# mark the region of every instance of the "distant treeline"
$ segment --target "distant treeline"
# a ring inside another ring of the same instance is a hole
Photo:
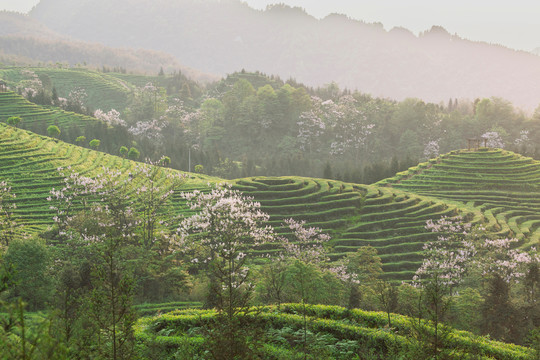
[[[455,149],[466,148],[470,138],[486,138],[486,146],[507,148],[540,159],[540,111],[528,116],[514,108],[510,102],[499,98],[468,100],[449,99],[447,104],[426,103],[418,99],[408,99],[398,102],[340,88],[335,83],[319,88],[307,87],[292,80],[284,81],[277,77],[241,71],[206,87],[191,81],[180,72],[167,75],[162,72],[153,76],[133,76],[111,72],[106,68],[101,70],[138,85],[129,95],[125,108],[120,110],[121,123],[113,123],[105,118],[105,122],[86,128],[84,134],[77,128],[63,130],[61,138],[72,143],[80,135],[101,140],[101,149],[116,155],[121,146],[136,146],[141,152],[141,158],[157,159],[164,155],[171,157],[171,166],[183,170],[195,170],[209,174],[229,178],[259,175],[297,175],[331,178],[359,183],[371,183],[390,176],[421,161]],[[34,126],[33,131],[44,133],[45,127]]]

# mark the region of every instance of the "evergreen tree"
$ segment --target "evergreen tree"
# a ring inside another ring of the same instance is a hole
[[[324,168],[323,174],[323,178],[328,179],[332,179],[332,170],[331,166],[329,162],[327,162]]]
[[[494,274],[489,282],[487,291],[482,308],[482,316],[483,320],[482,329],[485,334],[490,334],[493,338],[506,341],[512,341],[512,332],[514,324],[514,308],[510,301],[510,288],[508,283],[498,274]]]

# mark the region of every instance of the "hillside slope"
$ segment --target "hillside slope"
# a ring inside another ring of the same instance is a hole
[[[16,116],[21,117],[22,121],[21,125],[28,129],[32,129],[43,128],[41,132],[45,133],[44,129],[51,125],[57,125],[62,130],[77,127],[82,129],[89,125],[93,125],[100,122],[95,118],[57,109],[43,107],[30,102],[21,96],[13,92],[0,92],[0,121],[5,122],[9,117]]]
[[[70,92],[78,88],[83,88],[88,96],[84,99],[85,105],[93,109],[100,109],[108,111],[114,108],[122,110],[126,108],[128,101],[128,95],[132,91],[133,86],[115,77],[102,73],[85,69],[58,69],[50,67],[46,68],[34,67],[6,67],[0,69],[0,78],[7,82],[8,85],[14,90],[20,82],[26,80],[29,73],[37,74],[41,80],[46,79],[49,86],[55,88],[59,97],[68,98]]]
[[[452,200],[482,211],[490,221],[496,224],[493,230],[518,238],[522,247],[537,246],[540,240],[540,162],[506,150],[481,148],[477,151],[454,151],[400,173],[394,177],[378,182],[378,186],[389,186],[393,188],[446,200]]]
[[[398,190],[366,185],[360,185],[322,179],[293,177],[260,178],[239,179],[235,183],[235,188],[259,201],[263,210],[270,215],[270,222],[280,234],[287,236],[290,232],[282,224],[285,219],[305,220],[308,226],[316,226],[332,236],[331,244],[333,248],[332,259],[336,259],[363,246],[371,245],[377,250],[383,261],[383,269],[388,277],[395,280],[410,280],[423,259],[421,253],[424,242],[435,238],[434,234],[424,229],[427,219],[438,219],[442,216],[453,216],[460,214],[474,222],[480,222],[484,220],[480,212],[458,207],[454,203],[411,194]],[[271,253],[279,250],[277,245],[268,245],[262,252]]]
[[[461,214],[475,222],[483,221],[482,213],[460,208],[455,204],[417,195],[408,194],[399,190],[320,179],[292,177],[273,178],[250,178],[233,181],[233,186],[261,203],[262,209],[271,215],[270,221],[278,233],[287,236],[289,232],[282,225],[284,220],[291,217],[297,220],[306,220],[308,226],[318,226],[332,236],[333,253],[330,258],[335,259],[362,246],[371,245],[377,249],[382,259],[386,276],[395,280],[409,280],[420,264],[423,243],[435,236],[423,228],[427,219],[437,219],[442,216]],[[13,191],[17,196],[17,218],[31,232],[40,232],[53,223],[52,218],[54,214],[46,200],[52,188],[62,186],[62,176],[57,168],[71,167],[75,171],[93,177],[104,167],[120,169],[126,175],[134,170],[136,162],[69,144],[0,123],[0,180],[7,180],[13,187]],[[184,189],[208,189],[208,183],[219,183],[221,179],[198,176],[184,184]],[[255,252],[272,254],[279,250],[278,244],[269,244]],[[182,201],[175,195],[175,212],[182,211]],[[163,169],[162,175],[173,170]],[[144,179],[134,181],[144,183]]]
[[[0,181],[7,181],[16,197],[17,208],[15,214],[17,221],[24,226],[24,231],[31,233],[38,233],[47,229],[53,222],[54,211],[49,208],[51,204],[47,200],[52,188],[60,188],[64,187],[62,171],[67,168],[82,175],[92,177],[103,171],[103,167],[120,170],[125,178],[135,172],[136,162],[101,152],[65,143],[61,141],[16,128],[0,123]],[[183,185],[183,189],[189,190],[195,188],[207,188],[207,181],[215,182],[216,179],[200,175],[193,176]],[[174,170],[163,168],[159,173],[159,179],[165,179],[167,172],[179,172]],[[141,186],[145,184],[145,178],[141,177],[133,179],[132,183]],[[175,207],[178,212],[182,204],[177,203]]]

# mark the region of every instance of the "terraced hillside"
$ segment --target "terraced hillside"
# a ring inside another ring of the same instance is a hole
[[[430,198],[406,193],[400,190],[366,185],[358,185],[329,180],[294,177],[262,178],[241,179],[236,181],[235,187],[260,202],[263,210],[269,214],[271,223],[281,235],[289,236],[288,228],[282,226],[283,220],[291,217],[297,220],[305,220],[309,226],[316,226],[332,236],[333,251],[331,258],[336,259],[363,246],[370,245],[376,248],[383,261],[383,267],[387,277],[396,280],[409,280],[421,263],[421,250],[425,241],[433,239],[434,234],[426,231],[424,227],[427,219],[437,219],[444,215],[451,216],[460,213],[476,223],[484,220],[479,211],[463,210],[454,204]],[[279,251],[278,244],[270,244],[261,251],[268,253]]]
[[[359,309],[350,310],[334,306],[308,305],[305,320],[302,315],[304,310],[301,304],[285,304],[278,307],[270,306],[262,307],[242,320],[260,328],[258,347],[264,359],[288,360],[293,359],[374,359],[397,358],[409,358],[411,347],[420,347],[426,353],[431,343],[421,343],[414,337],[415,320],[401,315],[391,314],[392,332],[388,328],[388,321],[385,313],[364,311]],[[190,355],[195,358],[203,354],[206,346],[203,327],[212,323],[216,314],[214,310],[200,310],[190,309],[173,311],[168,313],[139,319],[135,327],[135,335],[138,341],[148,347],[154,353],[160,353],[161,358],[172,359],[180,347],[184,351],[191,351]],[[474,337],[469,332],[448,329],[451,333],[441,359],[534,359],[534,352],[529,348],[495,341],[482,337]],[[311,355],[305,356],[301,338],[305,321],[309,327],[310,337],[308,351]],[[433,333],[433,327],[425,324],[427,332]]]
[[[458,205],[454,202],[408,193],[398,189],[365,185],[358,185],[329,180],[295,177],[262,177],[240,179],[233,182],[235,187],[260,202],[264,211],[270,214],[271,223],[281,235],[290,236],[290,230],[282,225],[284,220],[291,217],[297,220],[305,220],[309,226],[316,226],[332,236],[331,244],[333,249],[330,257],[334,260],[365,245],[370,245],[376,248],[383,261],[383,268],[388,278],[395,280],[409,280],[420,265],[422,245],[434,237],[433,233],[427,232],[424,227],[427,219],[436,219],[445,215],[452,216],[460,213],[475,222],[485,221],[479,209]],[[18,209],[16,214],[29,232],[40,232],[52,223],[53,213],[47,200],[51,188],[61,187],[63,178],[57,169],[70,166],[74,171],[90,176],[97,174],[103,166],[121,169],[126,175],[134,169],[136,163],[128,160],[83,148],[1,124],[0,129],[0,180],[7,180],[13,185],[13,191],[17,196]],[[202,177],[190,179],[182,190],[208,189],[207,182],[217,183],[221,179]],[[271,254],[279,251],[279,244],[268,244],[254,252]],[[174,200],[176,211],[185,211],[177,194]],[[498,223],[494,218],[489,226],[495,227]],[[165,177],[166,172],[174,170],[163,169],[161,176]]]
[[[423,228],[427,219],[434,219],[444,215],[452,215],[462,211],[455,205],[416,195],[410,195],[399,190],[370,186],[349,184],[331,180],[291,177],[275,178],[253,178],[236,180],[235,187],[262,203],[263,210],[271,214],[271,222],[279,233],[286,235],[288,231],[282,225],[283,220],[290,217],[307,221],[308,225],[320,227],[331,235],[334,251],[330,256],[335,259],[364,245],[372,245],[379,251],[388,277],[397,280],[406,280],[411,278],[421,259],[420,252],[424,241],[433,237]],[[47,200],[51,188],[62,186],[62,176],[57,168],[70,166],[75,171],[91,176],[100,170],[102,166],[121,169],[127,175],[137,164],[128,160],[83,148],[1,124],[0,129],[0,180],[9,180],[17,197],[18,208],[16,214],[29,232],[40,232],[52,223],[53,213]],[[214,178],[202,177],[188,182],[184,185],[184,190],[207,188],[207,182],[219,182]],[[263,249],[258,252],[273,253],[279,249],[277,244],[269,244]],[[481,222],[481,214],[469,211],[467,216]],[[181,203],[176,197],[176,203],[180,212]]]
[[[115,109],[122,110],[126,108],[129,94],[132,90],[133,86],[117,78],[104,73],[83,69],[68,69],[46,68],[23,68],[14,67],[0,69],[0,77],[7,81],[12,88],[15,88],[17,83],[25,79],[23,71],[31,71],[35,73],[40,77],[47,76],[58,92],[58,96],[66,98],[73,89],[78,88],[83,88],[88,95],[87,104],[91,109],[101,109],[107,111],[113,108]]]
[[[538,246],[540,239],[540,162],[506,150],[485,148],[477,151],[460,150],[449,153],[398,174],[394,177],[381,181],[377,185],[386,186],[436,198],[457,201],[471,208],[481,210],[493,225],[492,230],[498,231],[501,235],[519,238],[521,247]]]
[[[54,124],[58,126],[62,129],[66,129],[75,126],[83,128],[88,124],[98,122],[95,118],[61,110],[55,109],[49,109],[30,102],[21,96],[13,92],[0,92],[0,122],[5,122],[10,116],[17,116],[21,117],[23,121],[22,126],[31,129],[38,127],[46,127]]]
[[[52,225],[53,211],[49,208],[51,204],[47,200],[52,188],[61,188],[63,184],[63,178],[58,168],[65,168],[70,167],[74,171],[87,176],[93,176],[104,167],[120,169],[126,177],[135,170],[136,162],[129,160],[69,144],[0,123],[0,181],[7,180],[12,187],[12,191],[16,196],[17,207],[15,215],[20,223],[24,225],[24,230],[29,233],[37,233],[46,229],[48,225]],[[206,188],[207,181],[215,181],[211,178],[202,176],[190,179],[184,186],[185,191],[195,188]],[[164,180],[166,173],[175,170],[163,169],[158,176]],[[144,184],[144,178],[135,178],[132,182]]]
[[[147,83],[151,82],[153,84],[157,86],[165,87],[166,85],[165,76],[154,76],[138,74],[131,74],[113,73],[109,73],[108,76],[113,77],[125,83],[137,86],[138,87],[144,87]]]

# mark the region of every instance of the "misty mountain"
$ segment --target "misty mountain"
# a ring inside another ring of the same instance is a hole
[[[371,24],[334,14],[319,21],[301,9],[280,5],[269,7],[264,11],[255,10],[238,0],[79,0],[42,0],[29,14],[58,32],[88,41],[98,41],[111,46],[123,46],[149,48],[173,54],[184,64],[210,73],[225,74],[244,68],[278,75],[284,78],[292,77],[309,85],[318,86],[335,81],[341,86],[385,97],[395,98],[418,97],[432,102],[447,101],[451,98],[503,97],[522,107],[533,110],[540,102],[540,56],[495,45],[463,39],[437,26],[417,36],[402,27],[386,31],[381,24]]]
[[[74,39],[52,30],[40,22],[28,16],[12,12],[0,12],[0,61],[32,64],[41,63],[66,63],[70,65],[83,64],[94,67],[123,68],[132,71],[146,72],[155,74],[162,68],[166,71],[176,71],[180,70],[186,75],[194,80],[203,82],[216,81],[218,77],[185,67],[172,55],[155,50],[120,48],[109,47],[99,43],[90,43]]]
[[[67,37],[50,29],[42,23],[26,15],[20,13],[5,11],[0,11],[0,36],[13,36],[11,35],[36,37],[44,39],[46,38],[50,39],[52,38],[59,39],[66,39]]]

